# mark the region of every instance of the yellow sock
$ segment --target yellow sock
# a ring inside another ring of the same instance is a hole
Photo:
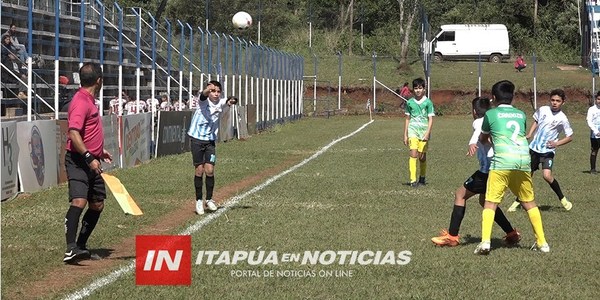
[[[425,177],[426,175],[427,164],[426,161],[420,161],[420,175],[421,177]]]
[[[492,226],[493,226],[495,214],[495,210],[484,208],[482,214],[482,241],[491,241]]]
[[[418,159],[416,158],[410,157],[409,160],[409,170],[410,182],[416,182],[417,180],[416,176],[417,162]]]
[[[545,234],[543,228],[542,219],[538,206],[527,211],[529,218],[533,228],[533,230],[536,236],[536,241],[538,246],[543,244],[546,243]]]

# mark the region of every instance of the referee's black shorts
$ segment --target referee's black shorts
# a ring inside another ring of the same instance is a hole
[[[76,152],[67,151],[65,157],[65,166],[68,180],[69,196],[69,202],[76,198],[83,198],[91,202],[96,202],[103,201],[106,197],[105,183],[101,175],[94,172],[85,161],[85,158],[80,154]]]

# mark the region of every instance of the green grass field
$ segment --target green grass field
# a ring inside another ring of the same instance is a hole
[[[597,299],[600,294],[600,282],[597,277],[600,237],[595,234],[599,209],[600,177],[585,173],[589,168],[589,138],[584,116],[573,114],[570,119],[575,131],[575,141],[559,149],[555,162],[555,176],[575,208],[566,213],[538,172],[534,177],[535,190],[551,252],[543,254],[530,251],[534,237],[525,212],[506,213],[514,226],[523,233],[520,248],[504,248],[501,243],[503,233],[498,226],[494,227],[491,254],[484,257],[474,255],[473,251],[480,238],[481,210],[473,199],[469,200],[461,232],[463,244],[454,248],[436,248],[429,239],[448,226],[454,191],[477,167],[476,158],[465,157],[472,121],[468,116],[436,116],[428,156],[428,185],[414,189],[404,185],[408,180],[408,153],[402,142],[403,119],[379,117],[360,132],[332,146],[312,160],[245,198],[192,235],[192,262],[201,250],[234,251],[262,250],[283,253],[302,253],[306,251],[411,251],[411,261],[406,265],[303,265],[299,263],[253,266],[247,264],[229,265],[192,265],[192,284],[188,287],[135,286],[135,273],[131,272],[91,293],[90,299],[193,299],[197,298],[258,299],[480,299]],[[68,204],[66,185],[2,203],[2,299],[23,299],[31,283],[39,282],[47,272],[79,267],[64,266],[61,260],[64,247],[63,219]],[[309,157],[334,140],[352,133],[368,121],[366,116],[310,118],[276,127],[270,132],[253,136],[248,140],[218,144],[217,192],[243,179],[273,168],[287,169]],[[115,172],[145,212],[141,217],[124,216],[112,197],[107,200],[107,207],[89,243],[90,249],[108,249],[143,232],[165,215],[193,201],[191,156],[187,153],[153,160],[139,167]],[[230,275],[235,270],[259,272],[292,270],[317,273],[316,277],[243,277]],[[48,289],[43,298],[61,298],[89,285],[93,280],[114,271],[110,269],[81,278],[80,283],[61,290]],[[176,229],[165,232],[155,228],[155,234],[177,234],[207,216],[194,216],[191,209]],[[343,277],[317,275],[329,271],[343,272]],[[501,206],[507,208],[513,196],[507,196]],[[251,186],[235,192],[239,194],[251,190]],[[119,265],[129,264],[130,259],[123,258]]]

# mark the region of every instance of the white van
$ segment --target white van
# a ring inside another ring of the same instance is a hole
[[[508,30],[504,24],[452,24],[450,25],[442,25],[441,30],[435,37],[432,42],[434,46],[434,61],[451,60],[477,59],[481,57],[491,62],[498,63],[505,59],[510,59]]]

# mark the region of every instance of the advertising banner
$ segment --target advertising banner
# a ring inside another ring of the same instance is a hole
[[[158,126],[158,132],[156,152],[156,157],[183,153],[189,151],[190,147],[189,137],[188,137],[187,132],[189,128],[193,111],[162,111],[159,113]]]
[[[102,167],[105,171],[120,167],[120,163],[119,140],[119,120],[116,115],[112,114],[111,115],[103,116],[102,118],[104,137],[104,149],[108,151],[112,155],[113,159],[112,163],[102,162]]]
[[[3,121],[1,125],[2,129],[2,150],[1,154],[2,168],[1,178],[2,184],[2,194],[1,199],[4,200],[13,196],[18,192],[17,167],[19,148],[17,141],[17,121],[8,121],[10,122]]]
[[[68,120],[56,120],[56,132],[57,154],[57,163],[58,161],[57,170],[57,176],[58,184],[62,183],[67,181],[67,176],[65,166],[65,162],[66,146],[68,135]]]
[[[234,123],[235,119],[233,116],[234,110],[232,109],[228,109],[221,115],[220,124],[218,135],[218,141],[221,142],[227,141],[233,139],[233,121]]]
[[[145,113],[143,114],[128,115],[122,117],[123,127],[122,137],[123,139],[123,168],[132,167],[150,159],[151,135],[150,131],[151,113]]]
[[[17,122],[17,142],[19,146],[18,172],[22,192],[34,192],[49,187],[57,185],[58,163],[57,143],[56,138],[56,120],[40,120],[31,122]]]

